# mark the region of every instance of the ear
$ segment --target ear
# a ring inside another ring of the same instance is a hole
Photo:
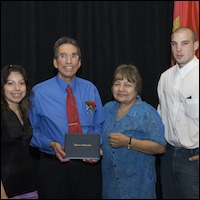
[[[80,68],[82,63],[80,59],[78,64]]]
[[[57,62],[55,58],[53,60],[53,64],[56,69],[57,67]]]
[[[195,41],[194,45],[194,49],[195,51],[198,50],[199,46],[199,41],[197,41],[199,40]]]

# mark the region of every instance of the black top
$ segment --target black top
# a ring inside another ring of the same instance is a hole
[[[2,128],[1,137],[1,176],[4,186],[6,192],[9,197],[22,194],[33,191],[37,189],[36,184],[36,168],[35,164],[36,158],[33,158],[32,151],[35,155],[36,150],[31,148],[29,144],[32,134],[32,129],[29,121],[24,119],[24,127],[20,122],[18,118],[14,112],[10,110],[5,109],[1,111],[1,130]]]

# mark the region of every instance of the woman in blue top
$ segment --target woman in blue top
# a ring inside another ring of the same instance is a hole
[[[162,122],[156,110],[156,109],[142,100],[140,96],[142,87],[142,80],[138,70],[134,65],[120,65],[116,70],[113,77],[112,93],[115,100],[107,103],[104,107],[105,109],[105,116],[106,118],[103,127],[103,143],[102,148],[103,152],[102,165],[102,172],[103,182],[102,197],[105,199],[156,199],[156,169],[155,154],[161,154],[165,151],[164,127]]]

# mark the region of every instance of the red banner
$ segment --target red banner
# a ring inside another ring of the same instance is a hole
[[[173,26],[173,31],[177,28],[181,26],[186,26],[193,29],[196,33],[198,41],[199,39],[199,1],[174,1],[174,7]],[[199,49],[196,53],[196,54],[199,59]]]

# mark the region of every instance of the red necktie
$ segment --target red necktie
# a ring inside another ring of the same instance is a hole
[[[79,118],[77,109],[76,104],[76,102],[73,94],[72,91],[71,87],[68,86],[66,89],[66,90],[68,93],[66,100],[66,108],[68,120],[68,124],[69,128],[68,129],[68,133],[82,133],[82,129],[81,127]]]

